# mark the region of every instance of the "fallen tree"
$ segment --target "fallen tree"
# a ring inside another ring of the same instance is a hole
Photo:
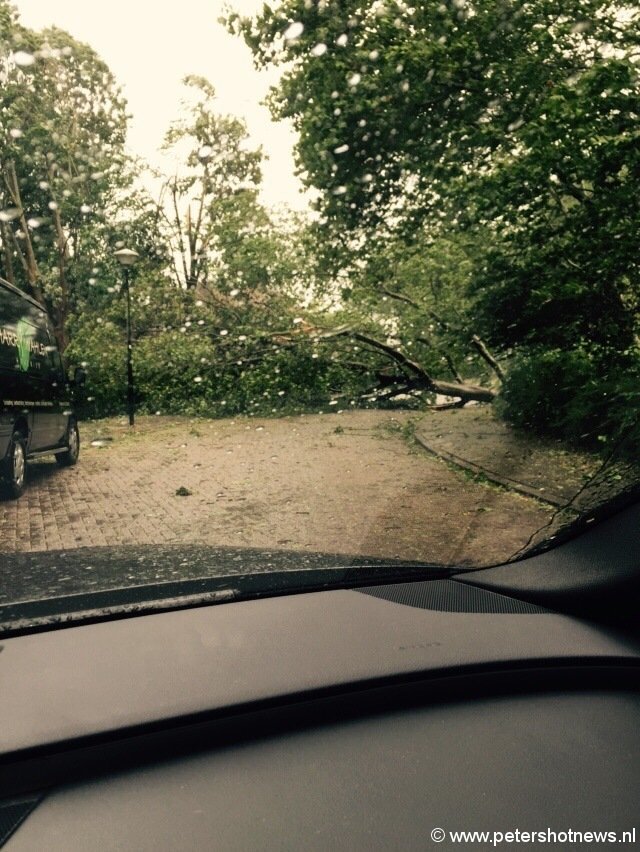
[[[332,338],[348,338],[358,342],[384,355],[394,362],[399,365],[404,375],[410,377],[410,382],[405,382],[405,387],[414,390],[423,390],[446,396],[459,398],[463,402],[473,401],[486,402],[491,402],[497,397],[497,392],[490,388],[464,382],[449,382],[433,378],[421,365],[393,346],[371,336],[347,327],[337,329],[320,331],[317,336],[321,339],[326,340]]]

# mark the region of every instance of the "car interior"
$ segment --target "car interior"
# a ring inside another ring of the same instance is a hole
[[[625,843],[633,830],[640,793],[638,588],[640,504],[634,503],[555,547],[508,564],[477,570],[394,568],[395,580],[384,566],[302,571],[285,587],[274,574],[243,584],[242,575],[199,582],[198,593],[180,600],[147,590],[139,598],[160,600],[157,610],[139,611],[134,587],[116,616],[87,595],[63,609],[76,615],[66,622],[49,600],[47,612],[17,605],[0,615],[3,624],[1,693],[0,837],[8,850],[271,848],[312,849],[453,848],[455,831],[497,832],[607,829]]]

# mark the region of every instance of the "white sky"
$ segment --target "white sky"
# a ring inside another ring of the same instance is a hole
[[[269,160],[264,164],[263,199],[268,204],[285,203],[297,208],[306,208],[306,201],[294,172],[292,149],[296,136],[285,124],[272,122],[267,108],[260,105],[275,77],[274,72],[258,73],[253,66],[250,52],[241,39],[233,37],[217,22],[225,0],[28,0],[14,0],[22,22],[33,29],[56,25],[92,46],[106,62],[122,87],[132,116],[128,140],[131,151],[142,156],[153,165],[171,171],[171,163],[158,150],[169,123],[180,115],[180,101],[186,91],[180,82],[186,74],[199,74],[210,80],[217,90],[220,111],[246,119],[253,142],[262,145]],[[262,0],[232,0],[233,8],[243,14],[251,14],[262,7]]]

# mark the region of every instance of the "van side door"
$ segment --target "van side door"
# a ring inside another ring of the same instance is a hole
[[[50,377],[50,397],[53,405],[52,412],[52,446],[60,446],[66,443],[68,425],[70,410],[70,392],[61,356],[57,344],[53,327],[48,317],[46,321],[49,343],[48,349]]]
[[[29,448],[31,452],[47,449],[55,444],[57,429],[57,419],[55,401],[55,371],[52,367],[51,346],[48,330],[48,319],[44,310],[27,303],[20,325],[19,341],[23,351],[20,366],[25,397],[32,400],[33,420],[32,436]]]
[[[17,381],[16,370],[17,355],[16,350],[16,325],[20,316],[20,299],[8,289],[0,285],[0,402],[1,406],[0,421],[0,458],[5,458],[14,429],[16,413],[15,401],[21,399]]]

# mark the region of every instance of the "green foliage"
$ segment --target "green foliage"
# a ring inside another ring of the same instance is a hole
[[[233,116],[219,114],[215,108],[215,89],[205,78],[189,75],[183,80],[194,100],[186,106],[184,117],[172,123],[165,137],[164,148],[181,156],[183,163],[179,174],[167,181],[161,204],[167,207],[164,218],[172,251],[176,279],[185,289],[206,288],[234,250],[229,244],[229,231],[239,225],[244,236],[249,237],[253,231],[260,233],[268,222],[268,218],[257,202],[257,191],[261,178],[261,150],[251,150],[248,145],[247,129],[243,121]]]
[[[88,373],[87,385],[79,397],[78,408],[81,417],[103,417],[123,411],[126,392],[125,338],[112,322],[97,321],[102,318],[91,317],[75,329],[72,341],[65,354],[68,365],[76,366],[81,365]]]
[[[124,152],[127,119],[125,102],[112,74],[93,49],[54,27],[37,33],[21,26],[16,15],[6,16],[6,9],[0,15],[4,29],[0,51],[0,212],[0,233],[3,276],[30,292],[50,310],[62,349],[69,342],[65,323],[103,245],[104,230],[131,175]]]
[[[637,418],[640,381],[640,351],[636,351],[613,366],[607,354],[592,348],[582,347],[570,350],[553,349],[517,355],[510,369],[501,398],[500,407],[505,418],[514,425],[544,435],[549,435],[589,449],[610,449],[630,432],[635,432],[625,446],[625,453],[640,451],[640,425]]]
[[[528,2],[433,0],[411,6],[399,1],[333,3],[284,0],[276,6],[266,5],[254,19],[228,15],[227,26],[246,40],[258,66],[283,65],[283,73],[269,101],[275,117],[290,119],[299,133],[296,157],[306,182],[318,190],[323,258],[333,267],[334,279],[347,278],[340,295],[363,325],[374,321],[436,376],[453,365],[463,377],[488,379],[487,369],[470,350],[470,339],[479,334],[490,346],[507,375],[503,406],[506,416],[523,426],[596,447],[608,441],[640,410],[630,377],[637,377],[637,357],[632,354],[640,336],[640,272],[637,249],[640,214],[639,76],[640,10],[615,0],[532,0]]]
[[[198,299],[192,291],[178,290],[169,279],[135,271],[131,281],[133,356],[137,408],[140,412],[216,416],[243,414],[267,415],[320,408],[333,402],[345,406],[370,386],[369,372],[356,373],[336,357],[335,346],[317,339],[305,331],[294,300],[274,292],[268,300],[255,299],[250,291],[212,301]],[[99,310],[79,312],[71,322],[72,342],[65,355],[69,365],[83,364],[88,373],[84,416],[99,417],[124,411],[126,396],[126,351],[125,300],[123,291],[114,285],[104,290],[96,285],[93,297],[99,301]]]

